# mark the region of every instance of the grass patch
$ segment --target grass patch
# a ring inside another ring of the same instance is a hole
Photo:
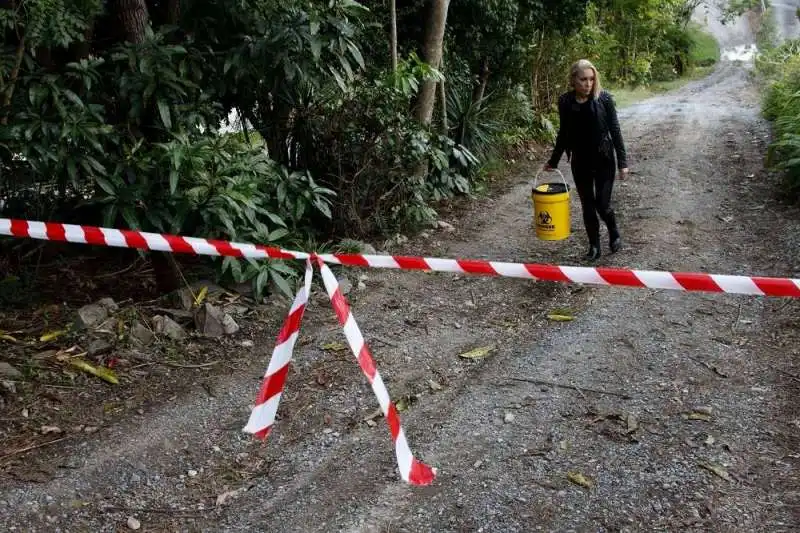
[[[693,44],[690,51],[690,63],[696,67],[703,68],[711,67],[720,60],[721,53],[719,44],[714,37],[698,25],[692,24],[687,28]]]
[[[609,89],[613,94],[618,107],[622,108],[636,103],[651,97],[678,89],[689,82],[703,78],[712,72],[716,63],[720,60],[721,54],[719,45],[715,38],[698,25],[692,24],[688,29],[693,44],[690,50],[690,63],[692,67],[683,77],[667,81],[655,81],[646,86],[632,87],[610,87]]]

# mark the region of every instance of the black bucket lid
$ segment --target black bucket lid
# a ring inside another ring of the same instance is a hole
[[[553,183],[545,183],[539,184],[532,190],[536,194],[540,194],[551,195],[564,193],[569,191],[568,185],[564,183],[555,182]]]

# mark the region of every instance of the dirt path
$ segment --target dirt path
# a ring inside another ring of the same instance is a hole
[[[732,531],[788,531],[800,528],[800,484],[797,477],[800,416],[796,407],[799,303],[779,300],[567,285],[407,272],[346,271],[356,285],[361,274],[366,288],[352,292],[353,308],[394,399],[408,398],[403,424],[417,457],[440,468],[435,486],[414,490],[399,482],[388,434],[380,418],[375,428],[363,422],[377,405],[351,356],[329,344],[343,341],[323,293],[314,294],[274,433],[263,446],[241,433],[271,346],[260,346],[247,365],[214,383],[212,394],[198,386],[145,414],[125,421],[100,439],[31,457],[31,466],[51,455],[60,457],[57,478],[44,483],[6,483],[0,487],[0,523],[15,531],[123,531],[129,516],[141,521],[141,531]],[[758,96],[743,66],[725,62],[707,79],[623,111],[621,117],[635,175],[617,188],[616,198],[626,249],[600,264],[640,268],[773,275],[800,275],[797,250],[800,213],[777,202],[775,180],[761,170],[768,132],[758,113]],[[574,236],[560,244],[537,241],[530,229],[529,181],[538,164],[520,168],[505,193],[476,205],[451,233],[441,231],[403,245],[407,253],[576,265],[586,246],[573,197]],[[459,358],[458,353],[489,344],[497,347],[489,358],[473,362]],[[569,323],[547,322],[546,313],[555,308],[568,308],[577,318]],[[580,472],[594,481],[590,490],[568,482],[568,472]],[[512,378],[529,378],[575,386],[578,390],[517,381]],[[218,506],[219,494],[237,490]],[[596,394],[590,388],[626,395]]]

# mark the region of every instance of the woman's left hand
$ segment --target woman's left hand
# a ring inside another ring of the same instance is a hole
[[[629,169],[628,168],[624,168],[619,170],[619,178],[620,180],[624,180],[628,177],[629,171]]]

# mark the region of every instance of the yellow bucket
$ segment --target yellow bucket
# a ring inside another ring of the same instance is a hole
[[[562,240],[568,238],[571,232],[570,219],[570,189],[562,173],[556,169],[553,170],[561,176],[561,182],[537,184],[541,170],[536,176],[532,190],[533,214],[533,224],[535,228],[537,237],[542,240]]]

